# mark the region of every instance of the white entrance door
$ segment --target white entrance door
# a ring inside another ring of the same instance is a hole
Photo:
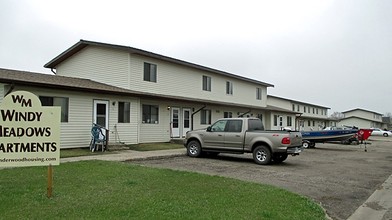
[[[93,123],[97,124],[104,128],[108,129],[108,111],[109,101],[99,100],[94,100],[94,104],[93,119]]]
[[[172,132],[171,133],[171,137],[180,137],[180,128],[179,124],[180,120],[180,109],[175,107],[172,107],[171,110],[171,128]]]
[[[185,137],[187,131],[190,131],[191,127],[191,119],[190,121],[191,110],[189,109],[183,109],[183,123],[182,136]]]

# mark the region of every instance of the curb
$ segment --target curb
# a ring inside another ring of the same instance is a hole
[[[366,220],[370,219],[375,220],[392,219],[392,180],[392,175],[363,203],[347,220]]]

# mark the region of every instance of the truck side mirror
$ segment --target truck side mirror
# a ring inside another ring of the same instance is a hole
[[[211,126],[210,126],[208,127],[207,128],[207,132],[211,132]]]

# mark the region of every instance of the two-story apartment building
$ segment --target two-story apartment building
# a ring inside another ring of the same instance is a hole
[[[363,109],[359,108],[355,108],[357,109],[354,109],[342,112],[344,114],[344,118],[340,120],[339,125],[355,126],[359,128],[382,128],[383,123],[382,118],[382,114],[376,112]]]
[[[131,47],[81,40],[46,64],[56,75],[48,75],[0,69],[0,91],[3,95],[12,90],[27,90],[39,96],[43,105],[54,105],[61,106],[62,110],[61,138],[62,148],[85,147],[90,143],[90,130],[93,123],[97,123],[110,131],[109,144],[124,143],[166,142],[173,138],[183,137],[188,130],[206,127],[218,118],[229,117],[259,117],[266,121],[271,121],[269,112],[275,108],[267,106],[267,89],[271,84],[225,72]]]
[[[273,120],[273,127],[277,128],[282,127],[289,127],[296,130],[307,130],[305,131],[314,130],[322,130],[324,127],[329,126],[328,111],[329,107],[322,106],[313,104],[280,97],[268,95],[267,104],[273,106],[278,106],[282,108],[287,110],[291,110],[291,112],[287,112],[284,114],[279,114],[275,111],[271,112]],[[278,125],[278,127],[275,126]]]

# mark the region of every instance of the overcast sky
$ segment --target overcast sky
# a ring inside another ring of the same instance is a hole
[[[134,47],[276,85],[268,90],[269,94],[332,108],[328,114],[360,108],[384,114],[392,111],[392,0],[260,0],[256,1],[172,0],[105,1],[61,0],[0,0],[0,68],[4,68],[44,73],[52,73],[42,66],[81,39]]]

